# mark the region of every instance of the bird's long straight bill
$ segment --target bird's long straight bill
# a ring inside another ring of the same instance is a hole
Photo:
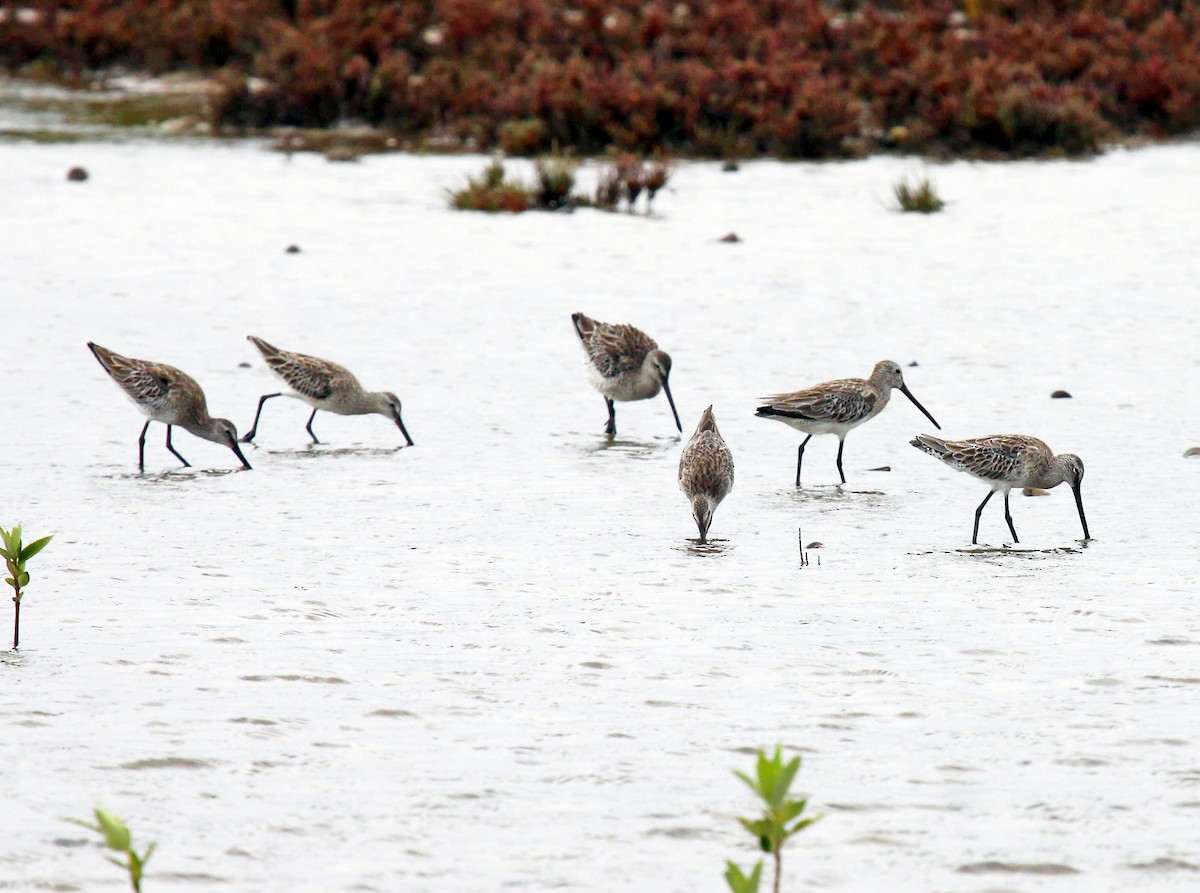
[[[935,427],[941,430],[941,427],[934,418],[915,397],[907,387],[906,385],[902,384],[898,387],[912,403],[932,422]]]
[[[401,419],[397,416],[396,423],[406,440],[408,446],[413,446],[413,440],[409,435]]]
[[[662,383],[663,385],[663,389],[667,398],[679,432],[682,433],[682,427],[667,380],[665,378]]]
[[[1074,487],[1073,491],[1084,535],[1085,540],[1091,539],[1082,504],[1081,493],[1079,487]]]
[[[244,456],[239,446],[236,438],[231,436],[229,439],[231,447],[237,457],[242,462],[244,469],[251,470],[253,469]]]

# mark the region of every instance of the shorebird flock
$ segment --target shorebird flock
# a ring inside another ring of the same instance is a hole
[[[254,441],[266,401],[282,395],[300,400],[314,408],[305,427],[314,445],[320,443],[312,426],[318,410],[343,415],[380,414],[396,424],[408,447],[414,445],[401,417],[401,402],[394,393],[366,391],[349,370],[329,360],[277,348],[259,337],[247,336],[288,390],[261,395],[250,431],[239,440],[233,422],[210,416],[203,390],[194,379],[173,366],[126,357],[88,341],[88,347],[111,378],[148,418],[139,436],[139,471],[145,471],[145,439],[151,420],[166,424],[166,448],[187,467],[191,464],[172,445],[172,428],[178,426],[194,435],[229,447],[247,470],[252,469],[238,445]],[[972,545],[977,544],[982,510],[995,493],[1003,492],[1005,517],[1014,544],[1019,542],[1010,511],[1009,494],[1013,488],[1050,489],[1066,481],[1073,492],[1085,539],[1090,539],[1080,491],[1085,466],[1076,454],[1055,455],[1043,441],[1027,435],[996,435],[955,441],[921,433],[910,444],[989,485],[990,490],[975,512]],[[900,390],[939,431],[942,427],[908,389],[899,365],[886,359],[877,363],[868,379],[840,379],[764,398],[755,415],[784,423],[806,435],[798,447],[795,484],[799,488],[805,447],[815,435],[834,434],[838,439],[837,468],[842,485],[846,483],[842,459],[847,433],[875,417],[888,405],[893,390]],[[666,396],[678,433],[683,430],[670,388],[671,357],[648,334],[630,325],[603,323],[577,312],[571,318],[585,356],[590,382],[604,398],[607,414],[604,432],[611,439],[617,434],[615,404]],[[688,500],[701,542],[706,542],[716,509],[733,488],[734,462],[709,405],[680,455],[678,484]]]

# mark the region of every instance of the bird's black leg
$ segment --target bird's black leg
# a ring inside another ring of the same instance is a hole
[[[804,450],[807,444],[813,435],[809,434],[799,446],[798,450],[796,476],[795,484],[798,488],[801,484],[801,469]]]
[[[257,427],[265,401],[274,397],[281,396],[283,393],[274,393],[272,394],[263,395],[260,399],[252,427],[248,433],[241,438],[241,442],[247,443],[251,442],[256,435]]]
[[[145,424],[141,432],[139,439],[139,472],[144,473],[144,448],[146,436],[150,423],[149,419]]]
[[[975,521],[972,544],[977,544],[977,538],[981,514],[984,507],[992,497],[996,491],[990,489],[987,495],[976,510],[975,517]]]
[[[608,413],[608,419],[605,430],[606,435],[616,436],[615,409],[614,401],[606,397],[605,400]]]
[[[1004,500],[1005,504],[1005,519],[1012,534],[1014,543],[1020,543],[1011,517],[1009,506],[1009,493],[1006,492]]]
[[[167,425],[166,443],[167,449],[179,459],[185,467],[191,467],[189,462],[180,454],[173,447],[171,439],[172,431],[172,425]]]
[[[842,460],[843,456],[844,439],[839,440],[839,447],[837,457],[837,466],[842,484],[846,484],[846,479],[844,475]]]
[[[312,429],[312,424],[318,410],[314,408],[313,412],[306,425],[306,428],[311,437],[314,444],[319,444],[320,442],[316,436]]]

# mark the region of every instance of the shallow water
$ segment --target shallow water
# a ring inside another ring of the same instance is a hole
[[[787,890],[1193,890],[1200,864],[1200,632],[1197,522],[1196,411],[1199,145],[1118,151],[1085,163],[946,164],[930,171],[950,207],[928,218],[888,211],[890,185],[916,164],[886,158],[843,164],[681,165],[652,217],[601,214],[488,216],[447,211],[443,192],[483,166],[481,157],[370,157],[353,166],[271,153],[256,144],[0,144],[0,248],[6,332],[5,518],[57,539],[32,563],[19,655],[2,655],[0,760],[5,784],[0,889],[119,889],[88,833],[61,820],[103,804],[161,846],[148,867],[154,890],[723,890],[724,858],[756,858],[736,819],[754,805],[730,770],[751,768],[750,748],[781,743],[805,755],[799,786],[826,818],[789,845]],[[902,363],[909,386],[951,436],[1030,432],[1088,463],[1082,491],[1094,540],[1084,545],[1068,488],[1012,502],[1021,545],[1009,548],[1000,504],[988,504],[978,547],[970,546],[972,515],[986,488],[907,446],[929,424],[903,397],[846,441],[847,487],[837,488],[833,438],[809,443],[803,490],[792,487],[798,434],[752,415],[758,396],[870,371],[882,357]],[[317,416],[321,446],[309,447],[302,404],[270,400],[244,473],[229,450],[179,432],[174,445],[196,468],[180,469],[152,425],[145,476],[135,470],[141,417],[105,377],[84,342],[183,367],[205,386],[213,412],[248,427],[259,395],[277,390],[245,334],[348,364],[366,385],[399,393],[413,449],[384,418]],[[588,387],[569,313],[641,325],[673,356],[672,386],[687,434],[710,402],[736,460],[737,482],[701,546],[675,478],[680,448],[665,399],[618,406],[616,441],[603,438],[604,402]],[[79,163],[93,175],[83,185],[63,179]]]

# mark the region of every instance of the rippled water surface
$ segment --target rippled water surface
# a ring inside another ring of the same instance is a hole
[[[0,144],[0,291],[5,323],[3,518],[57,538],[32,564],[19,653],[0,657],[0,889],[121,889],[88,833],[61,820],[101,804],[130,821],[138,840],[159,840],[146,890],[349,891],[721,891],[725,857],[749,864],[755,855],[736,819],[754,805],[730,770],[751,767],[750,748],[780,743],[804,754],[799,786],[826,817],[791,845],[785,890],[891,891],[1194,890],[1200,882],[1200,571],[1197,427],[1200,146],[1122,150],[1085,163],[954,164],[930,170],[949,208],[928,218],[889,211],[890,184],[916,165],[898,158],[825,165],[754,163],[731,175],[710,164],[682,164],[652,217],[590,213],[490,217],[447,211],[444,192],[484,165],[481,157],[370,157],[355,166],[269,153],[260,144]],[[1086,461],[1083,495],[1094,540],[1084,546],[1069,490],[1012,501],[1021,546],[1009,549],[999,501],[984,511],[980,548],[970,547],[971,516],[987,488],[907,446],[929,423],[902,397],[846,441],[847,487],[834,487],[836,440],[818,437],[807,448],[804,488],[793,487],[797,433],[752,415],[759,396],[868,371],[889,357],[950,436],[1029,432]],[[245,335],[346,363],[367,386],[399,393],[413,449],[384,418],[317,416],[321,446],[308,446],[305,405],[271,400],[244,473],[228,450],[179,432],[174,444],[196,467],[180,468],[152,426],[144,476],[135,469],[141,418],[86,351],[85,341],[181,367],[205,385],[213,412],[248,427],[259,395],[278,389]],[[675,477],[680,448],[665,399],[618,406],[619,437],[603,437],[604,401],[588,387],[569,313],[641,325],[674,357],[673,390],[688,433],[710,402],[736,461],[737,483],[701,547]],[[65,182],[73,164],[89,168],[88,183]]]

